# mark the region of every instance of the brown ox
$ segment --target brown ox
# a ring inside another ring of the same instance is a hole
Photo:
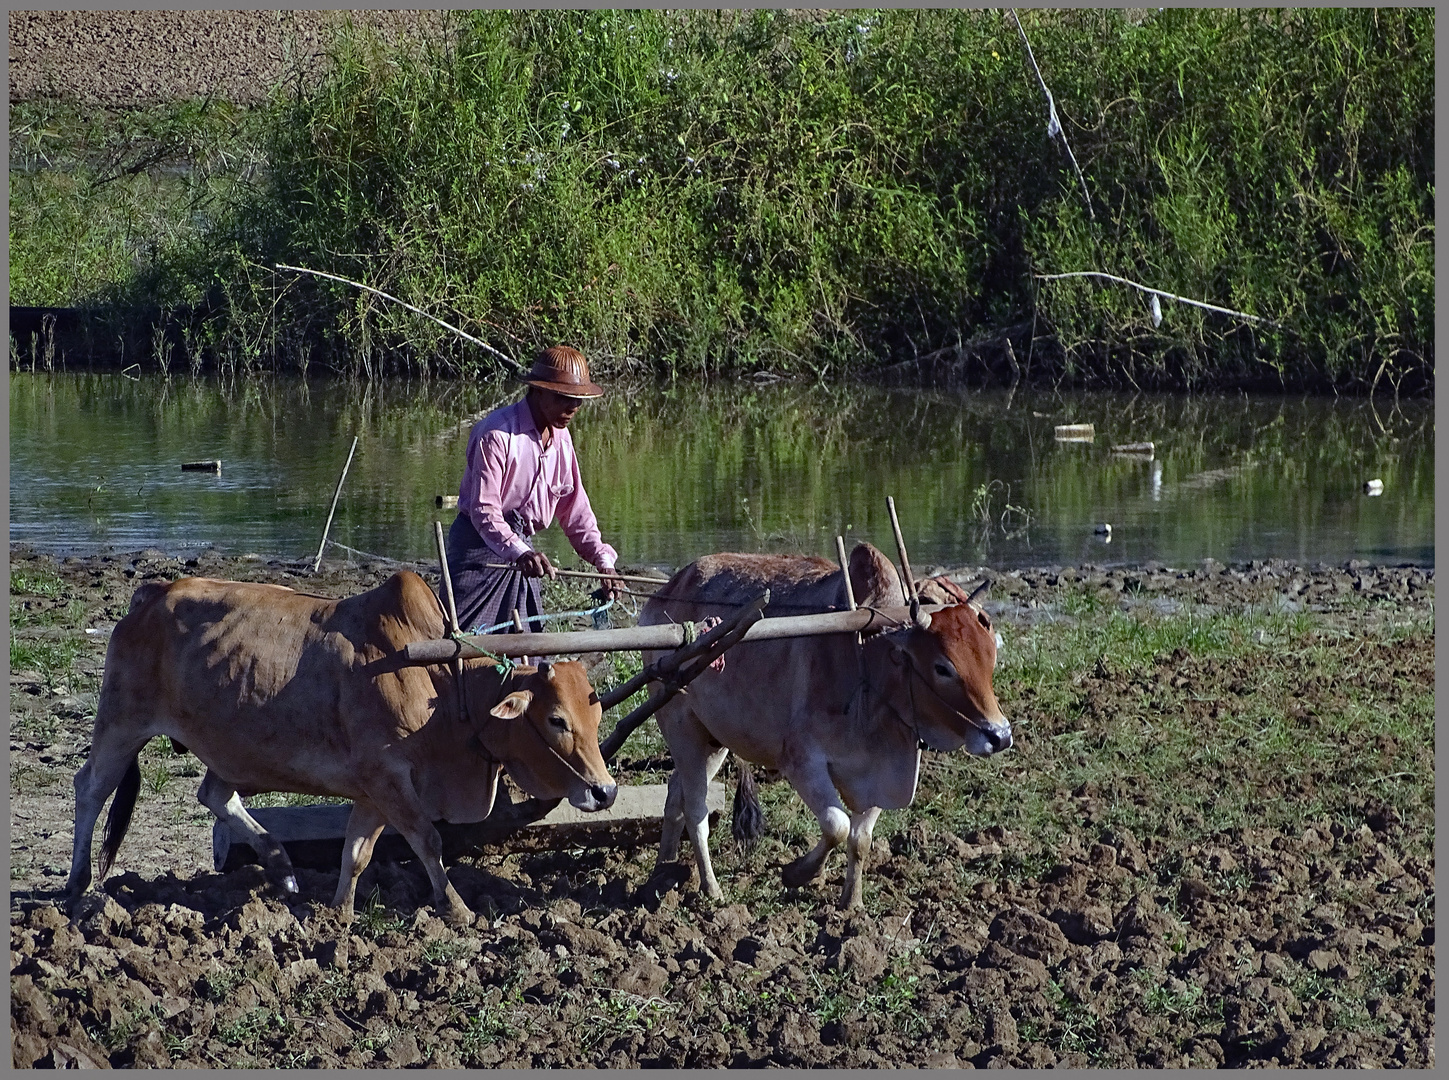
[[[110,640],[89,758],[75,778],[76,823],[68,897],[77,899],[91,883],[91,834],[106,798],[117,791],[107,822],[99,873],[104,878],[129,823],[141,780],[136,756],[149,739],[162,734],[193,752],[208,768],[197,797],[240,838],[263,852],[270,876],[282,889],[297,891],[290,862],[283,848],[245,811],[240,795],[274,790],[353,799],[334,904],[349,918],[358,879],[384,826],[391,823],[421,858],[432,884],[434,904],[453,922],[467,922],[472,915],[445,875],[436,821],[477,822],[489,815],[502,768],[538,799],[565,798],[584,811],[608,808],[617,792],[597,745],[601,709],[581,665],[574,661],[502,671],[487,659],[464,662],[461,685],[447,666],[419,667],[400,663],[406,643],[444,636],[443,615],[434,593],[417,574],[402,571],[374,590],[341,601],[309,596],[278,586],[199,579],[142,585]]]
[[[849,633],[749,643],[730,649],[723,672],[706,671],[657,715],[675,764],[666,803],[660,863],[676,860],[681,832],[686,830],[696,853],[702,889],[713,898],[722,895],[708,856],[707,784],[732,749],[741,759],[776,770],[788,780],[821,822],[822,839],[811,851],[783,868],[785,885],[800,888],[820,874],[831,849],[847,840],[848,861],[841,907],[858,907],[872,831],[881,809],[909,806],[917,784],[920,747],[946,751],[962,747],[984,757],[1011,746],[1011,729],[994,696],[991,680],[997,646],[989,617],[973,602],[958,602],[933,614],[927,629],[912,625],[873,636],[860,647]],[[641,625],[723,616],[767,587],[772,597],[765,614],[796,615],[847,607],[843,576],[837,565],[816,557],[722,554],[705,557],[683,569],[644,606]],[[903,602],[899,578],[888,558],[864,542],[851,553],[849,569],[854,594],[860,606],[900,606]],[[928,597],[945,589],[956,602],[968,599],[955,586],[936,578]]]

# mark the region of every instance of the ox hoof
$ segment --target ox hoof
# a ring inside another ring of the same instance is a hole
[[[805,856],[786,865],[781,872],[784,885],[789,888],[803,888],[815,879],[823,868],[823,862],[817,865],[812,865]]]
[[[475,917],[473,912],[465,905],[460,903],[446,907],[440,913],[442,920],[454,928],[465,928],[473,925]]]

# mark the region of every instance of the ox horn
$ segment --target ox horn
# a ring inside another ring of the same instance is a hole
[[[918,600],[913,602],[912,607],[912,619],[915,627],[923,631],[929,630],[932,623],[932,617],[930,613],[921,609]]]
[[[977,601],[978,597],[988,591],[992,583],[988,577],[967,596],[968,603],[973,603]]]

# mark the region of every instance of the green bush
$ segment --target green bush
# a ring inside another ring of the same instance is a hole
[[[286,261],[362,280],[461,324],[517,357],[555,340],[577,343],[607,371],[633,368],[671,375],[762,369],[819,375],[858,370],[986,339],[1013,338],[1030,376],[1184,385],[1262,380],[1300,384],[1432,386],[1433,16],[1429,9],[1028,12],[1021,17],[1092,197],[1090,218],[1077,177],[1046,133],[1046,106],[1014,25],[998,11],[856,12],[473,11],[459,14],[443,40],[392,49],[360,30],[340,35],[322,81],[279,88],[263,123],[264,182],[234,187],[231,211],[144,261],[128,295],[200,310],[194,338],[221,365],[325,363],[368,375],[403,367],[467,371],[492,359],[413,314],[345,286],[268,270]],[[1093,269],[1279,322],[1280,331],[1168,302],[1156,328],[1144,293],[1091,280],[1043,281],[1035,275]],[[979,355],[1002,372],[998,346]]]

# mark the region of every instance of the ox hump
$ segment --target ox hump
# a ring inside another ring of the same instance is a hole
[[[136,612],[150,604],[169,590],[171,583],[153,580],[144,582],[133,592],[128,608],[128,614]]]
[[[855,546],[847,560],[853,593],[858,604],[873,606],[895,606],[904,603],[900,577],[894,565],[880,550],[870,543],[862,541]]]

